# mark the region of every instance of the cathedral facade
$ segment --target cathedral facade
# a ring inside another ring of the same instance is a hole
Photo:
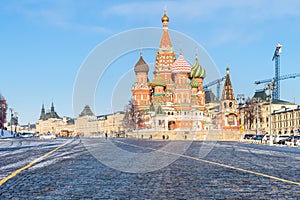
[[[140,53],[140,57],[134,68],[136,76],[136,81],[132,87],[132,102],[135,109],[143,112],[143,124],[139,124],[140,127],[145,128],[152,128],[164,130],[206,130],[205,121],[210,119],[205,118],[205,93],[202,87],[204,78],[206,77],[206,71],[200,64],[196,54],[194,63],[192,66],[186,61],[181,50],[177,59],[169,34],[168,29],[169,18],[165,11],[162,18],[163,30],[159,47],[156,53],[155,67],[154,72],[154,77],[151,82],[148,77],[149,67],[143,58],[142,53]]]

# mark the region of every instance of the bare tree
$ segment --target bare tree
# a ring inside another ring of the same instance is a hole
[[[133,104],[132,100],[129,100],[129,101],[125,108],[125,113],[122,124],[124,128],[124,129],[129,130],[133,130],[137,129],[141,127],[144,121],[143,119],[144,111],[142,110],[138,110],[138,108]]]
[[[248,98],[245,103],[244,110],[244,118],[245,128],[248,129],[252,129],[252,126],[256,120],[258,118],[259,121],[262,122],[262,118],[261,107],[260,105],[256,105],[258,104],[257,100],[252,98],[253,99]],[[257,115],[258,113],[258,116]]]

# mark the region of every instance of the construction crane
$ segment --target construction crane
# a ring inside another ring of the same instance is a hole
[[[217,84],[217,100],[220,100],[220,94],[221,84],[223,81],[224,79],[225,81],[226,76],[225,76],[223,77],[222,77],[211,82],[207,84],[203,85],[203,89],[206,91],[208,91],[208,88],[216,84]]]
[[[278,81],[287,79],[300,77],[300,73],[292,73],[294,74],[290,74],[279,76],[278,80],[277,78]],[[255,85],[257,85],[265,83],[269,83],[273,81],[276,81],[275,76],[274,78],[268,79],[257,81],[254,82]],[[276,82],[275,83],[276,85]]]
[[[279,43],[277,43],[276,48],[274,54],[272,58],[272,61],[276,60],[275,61],[275,75],[273,81],[274,79],[275,85],[275,89],[273,90],[273,94],[272,94],[274,99],[280,99],[280,55],[282,50],[281,49],[282,45]]]

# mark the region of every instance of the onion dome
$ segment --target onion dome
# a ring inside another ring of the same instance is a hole
[[[169,22],[169,18],[166,14],[166,10],[164,10],[164,14],[161,20],[163,21],[161,22]]]
[[[199,87],[199,83],[194,79],[192,79],[190,83],[191,87],[194,88],[198,88]]]
[[[202,67],[198,61],[197,54],[196,57],[194,65],[192,67],[191,72],[189,76],[190,79],[196,78],[200,78],[204,79],[206,76],[206,72],[204,68]]]
[[[180,50],[180,54],[176,61],[173,64],[172,69],[172,73],[190,73],[191,71],[191,66],[189,64],[184,58],[181,51]]]
[[[160,76],[159,75],[155,77],[152,82],[151,85],[153,87],[160,86],[164,86],[162,87],[166,86],[166,82],[165,79],[164,79]]]
[[[149,67],[145,61],[144,60],[142,56],[142,52],[140,52],[140,58],[136,64],[135,63],[134,69],[135,73],[142,72],[147,72],[148,74],[149,68]]]

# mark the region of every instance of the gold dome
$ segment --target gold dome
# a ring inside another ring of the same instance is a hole
[[[163,21],[161,22],[166,22],[164,21],[169,22],[169,18],[166,14],[166,10],[164,10],[164,14],[161,20]]]

